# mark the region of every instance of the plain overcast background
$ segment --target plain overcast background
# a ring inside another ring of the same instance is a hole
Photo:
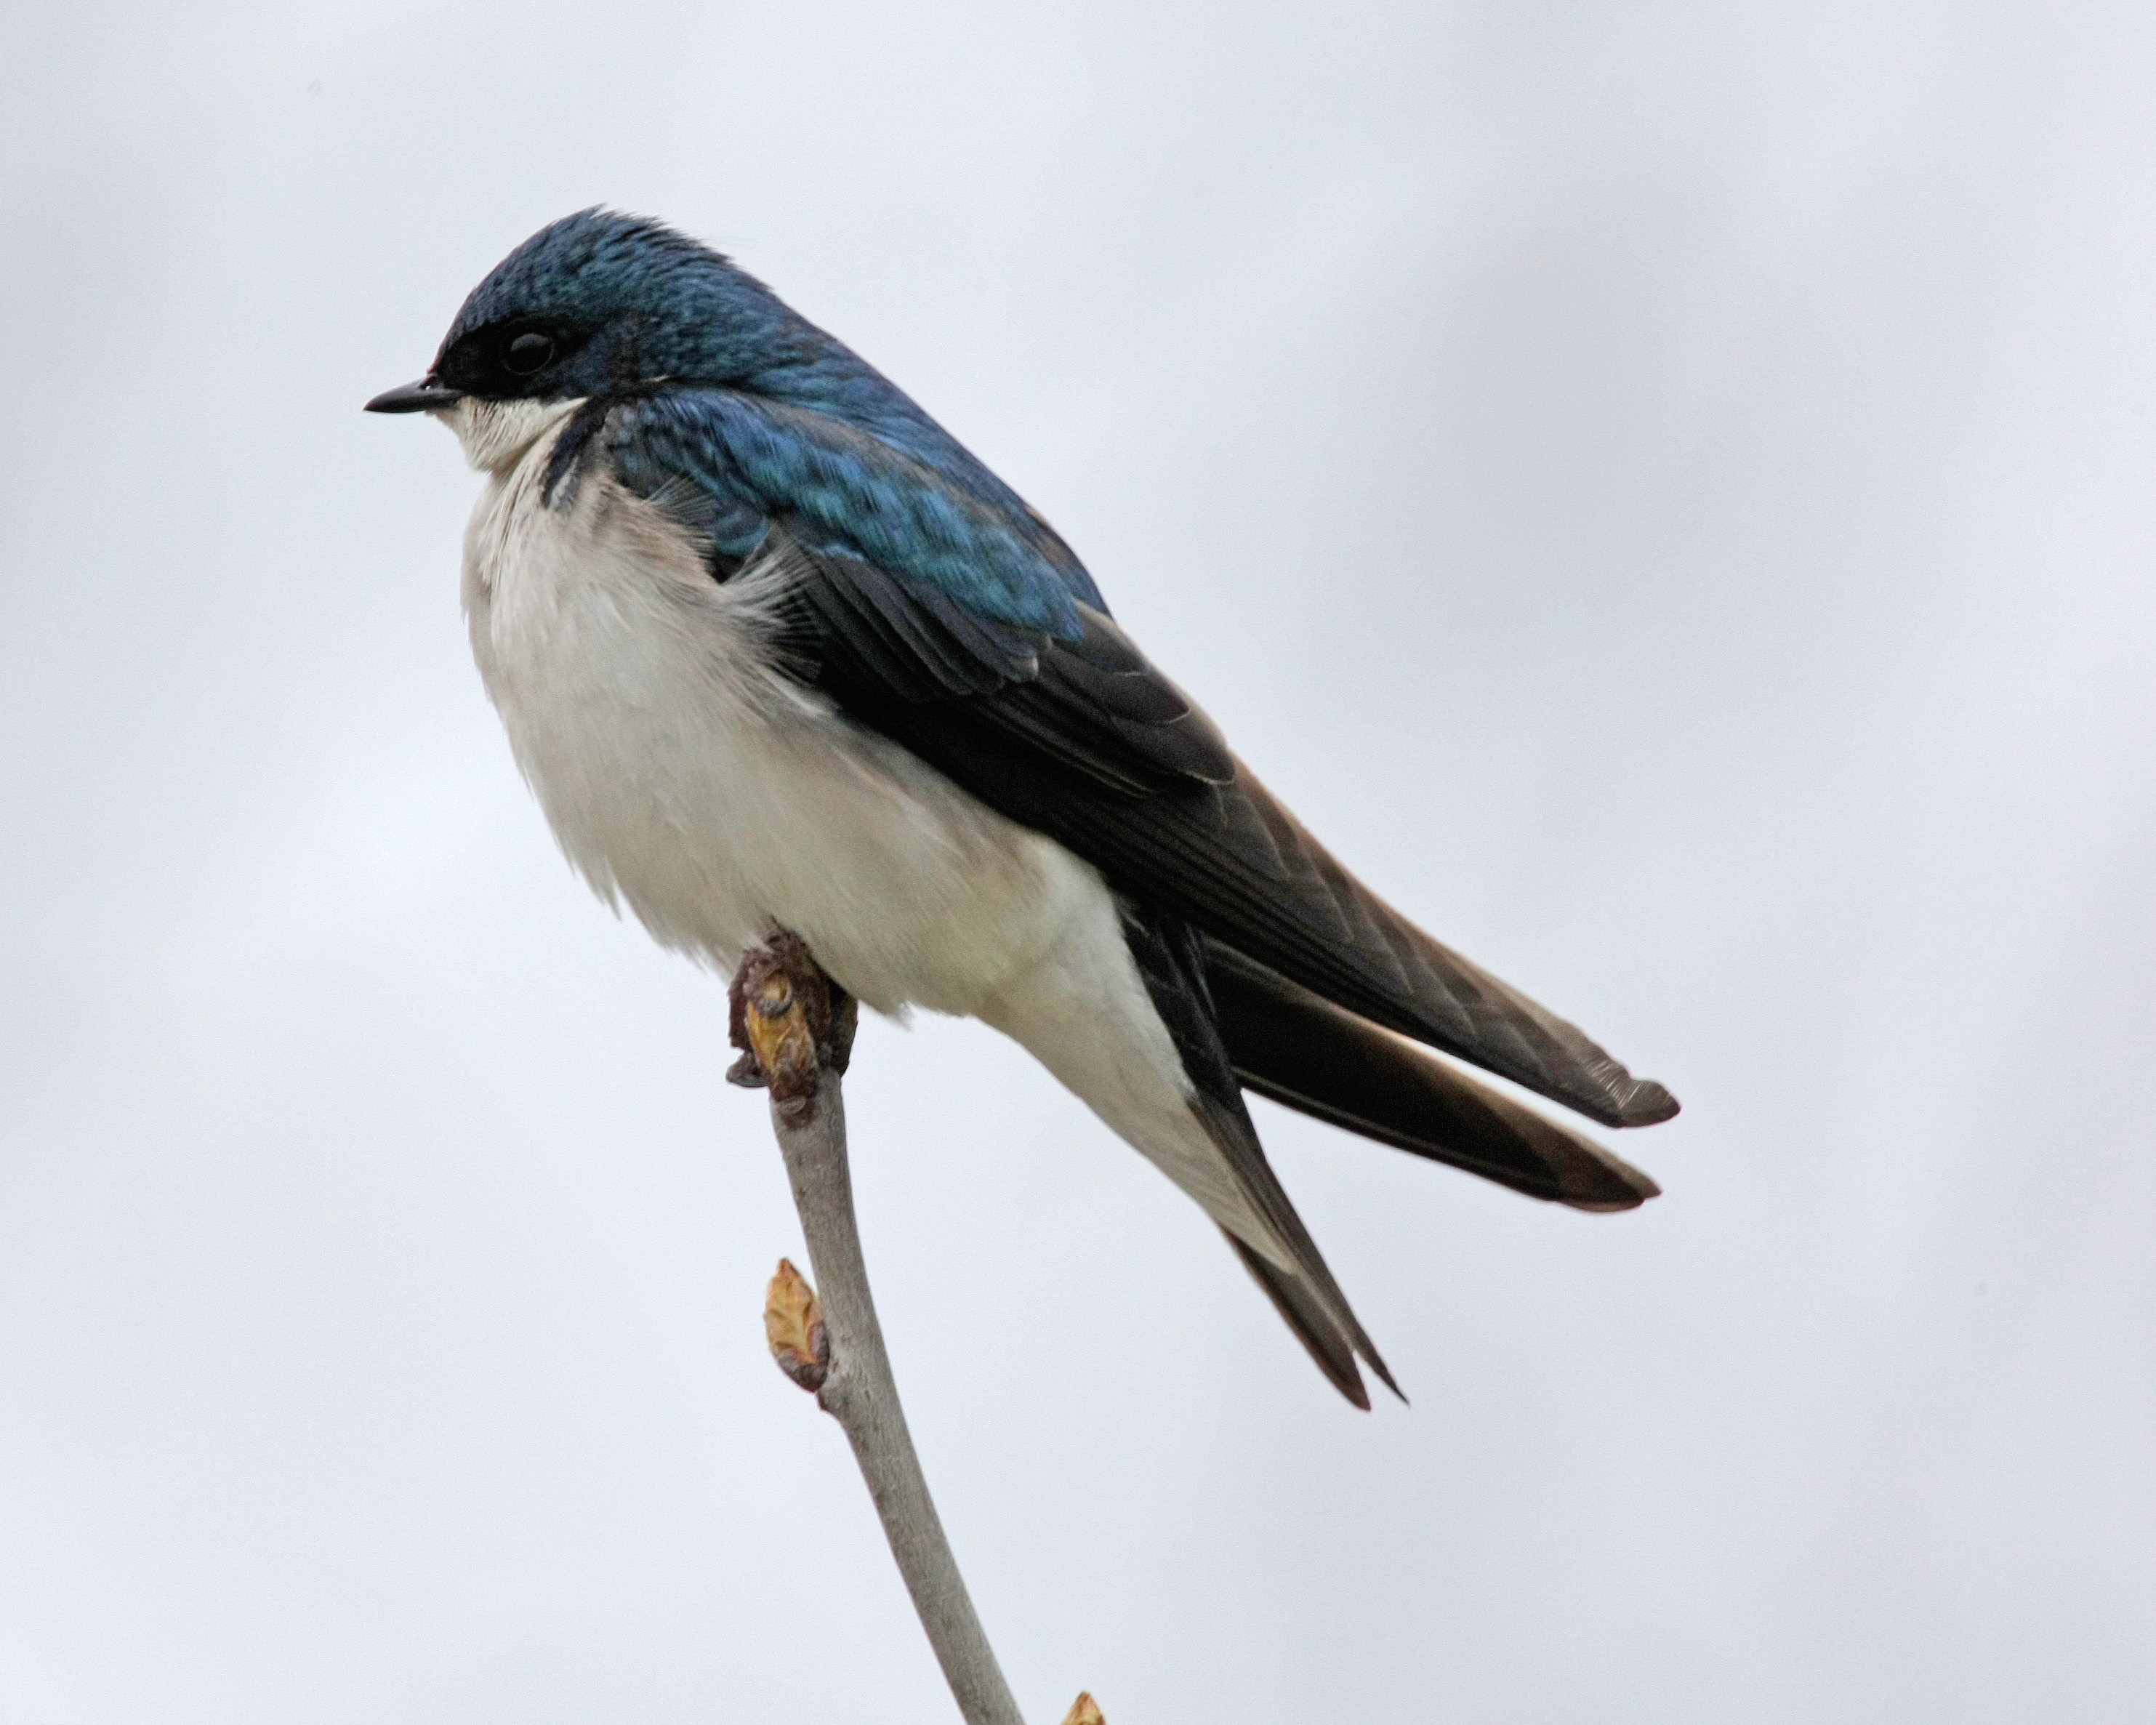
[[[465,292],[532,228],[594,201],[661,214],[727,250],[906,387],[1059,525],[1132,630],[1349,864],[1416,917],[1673,1086],[1686,1115],[1623,1142],[1667,1196],[1623,1217],[1570,1214],[1259,1106],[1275,1160],[1414,1404],[1355,1414],[1323,1384],[1199,1214],[1012,1048],[970,1024],[868,1025],[850,1087],[867,1250],[928,1472],[1014,1688],[1038,1722],[1091,1686],[1112,1723],[2144,1721],[2156,1697],[2156,1167],[2148,1149],[2156,951],[2156,13],[2131,6],[588,7],[17,8],[0,81],[0,1716],[34,1725],[947,1720],[952,1714],[838,1430],[771,1367],[760,1331],[763,1281],[799,1239],[759,1097],[726,1089],[723,990],[594,905],[556,854],[467,660],[454,567],[476,480],[439,427],[362,416],[366,397],[422,372]]]

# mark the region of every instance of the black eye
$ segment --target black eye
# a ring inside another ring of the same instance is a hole
[[[518,376],[531,376],[547,365],[553,357],[556,345],[551,337],[537,332],[527,331],[515,337],[504,351],[503,362],[507,370]]]

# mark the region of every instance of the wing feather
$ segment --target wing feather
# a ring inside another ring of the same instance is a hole
[[[965,700],[906,701],[873,680],[872,668],[833,655],[825,663],[824,683],[848,707],[1012,818],[1047,833],[1096,865],[1119,891],[1173,911],[1219,941],[1361,1017],[1493,1071],[1609,1126],[1650,1124],[1676,1111],[1663,1086],[1635,1076],[1582,1031],[1417,928],[1349,873],[1217,740],[1218,734],[1194,706],[1178,719],[1147,725],[1106,721],[1075,703],[1072,684],[1057,675],[1067,649],[1054,641],[1043,651],[1041,676]],[[1093,613],[1088,628],[1114,627]]]
[[[1608,1125],[1631,1127],[1668,1118],[1678,1106],[1663,1086],[1633,1075],[1574,1026],[1421,932],[1353,876],[1228,750],[1216,727],[1099,608],[1089,576],[1037,515],[998,509],[978,475],[949,476],[854,427],[723,391],[685,389],[635,397],[605,423],[623,480],[662,499],[698,486],[723,495],[724,511],[684,511],[684,521],[724,521],[727,538],[712,567],[725,568],[742,550],[742,499],[757,498],[764,512],[758,558],[782,557],[795,572],[786,595],[788,650],[856,720],[892,737],[1009,818],[1049,834],[1095,865],[1120,893],[1181,916],[1214,940],[1355,1015],[1499,1074]]]

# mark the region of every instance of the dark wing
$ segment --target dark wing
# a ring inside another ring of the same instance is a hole
[[[859,721],[888,735],[1012,819],[1058,839],[1133,901],[1173,912],[1220,943],[1353,1014],[1482,1066],[1610,1126],[1651,1124],[1677,1111],[1666,1089],[1633,1076],[1578,1030],[1418,930],[1348,874],[1229,752],[1218,731],[1094,603],[1091,579],[1044,521],[983,481],[977,466],[948,470],[829,418],[723,391],[682,388],[585,410],[623,482],[666,503],[710,541],[714,573],[724,578],[749,557],[784,562],[786,644],[803,670]]]
[[[1656,1182],[1604,1148],[1449,1065],[1437,1056],[1330,1003],[1235,950],[1211,941],[1207,950],[1208,979],[1219,1035],[1238,1080],[1248,1089],[1356,1133],[1471,1172],[1532,1196],[1592,1212],[1631,1209],[1659,1194]]]
[[[1212,723],[1101,613],[1081,603],[1075,638],[1020,634],[830,546],[802,547],[788,635],[822,685],[855,718],[898,742],[1009,818],[1050,835],[1097,867],[1120,893],[1178,914],[1217,941],[1353,1014],[1476,1064],[1612,1127],[1650,1124],[1675,1114],[1677,1103],[1659,1084],[1637,1079],[1580,1031],[1414,927],[1341,866],[1229,751]]]

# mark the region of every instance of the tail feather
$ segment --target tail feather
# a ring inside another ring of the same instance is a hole
[[[1281,1273],[1233,1235],[1223,1230],[1224,1237],[1321,1371],[1347,1399],[1361,1410],[1368,1411],[1372,1404],[1357,1364],[1354,1345],[1338,1330],[1321,1306],[1299,1281]]]
[[[1371,1405],[1358,1358],[1396,1394],[1401,1393],[1270,1168],[1242,1098],[1245,1087],[1356,1132],[1486,1177],[1532,1195],[1594,1211],[1633,1208],[1659,1192],[1652,1179],[1601,1147],[1466,1076],[1394,1031],[1364,1019],[1166,912],[1121,904],[1125,945],[1193,1086],[1188,1102],[1244,1205],[1235,1215],[1214,1210],[1235,1253],[1327,1378],[1358,1409]]]
[[[1396,1395],[1399,1387],[1352,1308],[1262,1150],[1221,1036],[1207,985],[1207,957],[1201,936],[1181,920],[1125,904],[1121,909],[1127,948],[1192,1083],[1191,1111],[1220,1156],[1220,1166],[1245,1199],[1245,1220],[1230,1228],[1229,1216],[1215,1214],[1238,1254],[1329,1379],[1358,1408],[1370,1405],[1354,1360],[1357,1354]],[[1261,1238],[1238,1237],[1248,1227]]]
[[[1599,1146],[1467,1076],[1397,1034],[1370,1023],[1216,941],[1207,941],[1207,972],[1222,1039],[1241,1084],[1284,1105],[1403,1149],[1475,1173],[1531,1195],[1589,1211],[1632,1209],[1660,1192],[1653,1179]]]

